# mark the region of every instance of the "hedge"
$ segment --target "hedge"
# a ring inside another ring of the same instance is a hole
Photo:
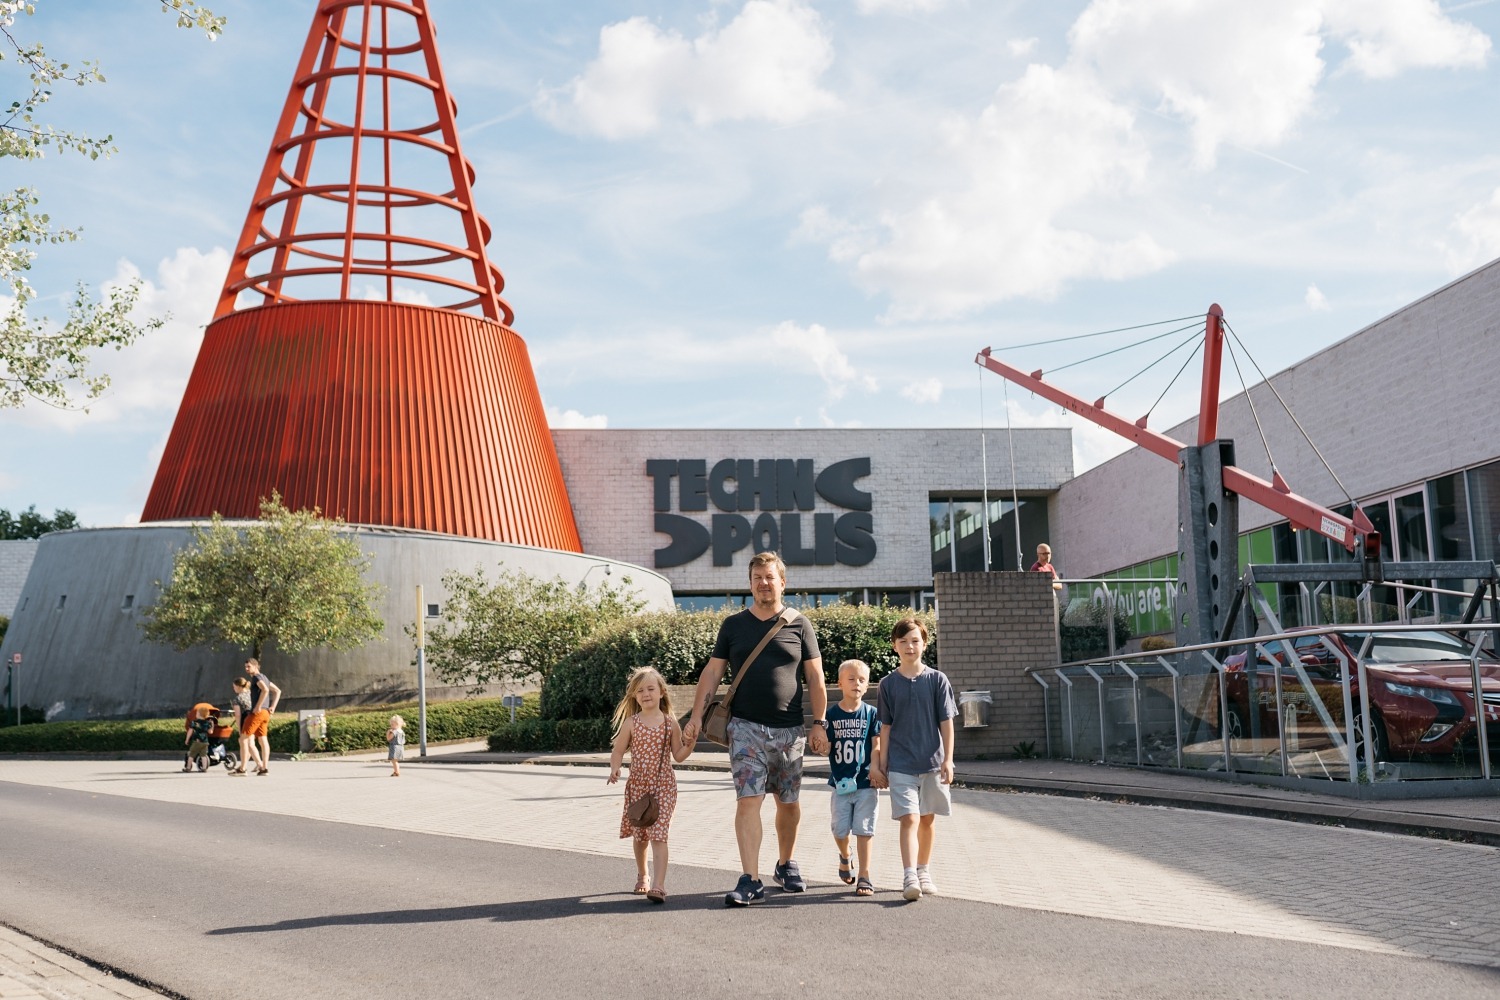
[[[537,718],[530,718],[501,726],[489,736],[488,745],[491,752],[523,751],[528,752],[600,752],[610,750],[612,740],[611,721],[603,718],[567,719],[558,720]]]
[[[622,693],[629,673],[639,665],[653,664],[671,685],[694,685],[711,654],[715,637],[726,612],[704,611],[690,613],[670,611],[641,614],[617,623],[593,635],[577,651],[553,667],[544,681],[540,714],[543,719],[594,719],[610,717]],[[871,666],[872,683],[896,667],[897,660],[889,638],[896,621],[913,614],[908,608],[840,604],[806,611],[817,633],[826,679],[833,684],[839,663],[850,658],[862,659]],[[927,625],[932,641],[926,660],[936,664],[936,620],[929,611],[915,615]],[[675,705],[680,715],[691,706]]]
[[[27,753],[68,752],[183,751],[183,719],[179,718],[125,721],[81,721],[32,724],[0,730],[0,752]],[[323,749],[342,752],[383,748],[391,714],[404,714],[409,744],[417,742],[417,706],[404,704],[377,709],[341,710],[327,714],[327,736]],[[494,698],[428,704],[427,733],[429,742],[484,738],[502,724],[509,725],[510,710]],[[273,718],[268,736],[274,753],[296,753],[299,747],[297,719],[289,714]],[[518,720],[536,717],[539,696],[527,695],[517,711]]]

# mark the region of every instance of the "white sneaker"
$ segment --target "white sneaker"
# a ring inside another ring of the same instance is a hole
[[[921,899],[923,894],[918,878],[914,875],[905,875],[903,883],[903,897],[908,901],[916,901]]]
[[[928,871],[924,869],[918,869],[917,874],[917,878],[920,889],[921,895],[937,895],[938,891],[932,878]]]

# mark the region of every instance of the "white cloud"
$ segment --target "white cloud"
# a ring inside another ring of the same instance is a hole
[[[933,12],[941,9],[947,5],[947,0],[858,0],[857,8],[861,13],[868,14],[889,12],[902,13]]]
[[[805,358],[828,387],[829,398],[836,400],[843,397],[850,385],[858,385],[873,392],[879,387],[875,379],[856,370],[845,353],[839,348],[832,335],[821,325],[813,324],[805,328],[786,320],[772,331],[772,342],[784,352],[795,352]]]
[[[549,426],[554,429],[602,429],[608,427],[608,416],[603,414],[591,415],[585,415],[574,409],[560,410],[551,406],[546,406],[546,413]]]
[[[1329,312],[1331,308],[1324,293],[1314,284],[1310,284],[1306,290],[1305,303],[1313,312]]]
[[[583,72],[561,88],[542,92],[537,99],[538,112],[560,127],[617,139],[646,135],[658,130],[667,118],[684,116],[700,127],[723,121],[759,120],[785,125],[839,108],[839,100],[817,83],[833,60],[833,48],[817,12],[803,0],[749,0],[729,24],[691,39],[639,16],[601,29],[598,55]]]
[[[1385,79],[1412,68],[1478,68],[1484,66],[1493,45],[1488,37],[1473,25],[1448,18],[1436,0],[1322,0],[1323,15],[1331,35],[1345,42],[1349,50],[1348,67],[1368,78]]]
[[[1500,188],[1496,188],[1487,201],[1478,203],[1454,219],[1451,228],[1457,238],[1456,244],[1449,244],[1447,256],[1450,268],[1455,272],[1467,271],[1500,256]]]
[[[943,390],[943,385],[940,379],[932,376],[918,381],[910,383],[900,389],[900,396],[918,404],[929,404],[938,402],[941,398]]]
[[[1006,47],[1011,55],[1019,58],[1030,54],[1036,49],[1040,40],[1034,36],[1022,39],[1013,39],[1007,42]]]
[[[853,260],[860,284],[893,297],[888,319],[948,318],[1015,297],[1052,298],[1070,280],[1089,277],[1119,279],[1153,272],[1173,257],[1146,234],[1109,242],[1060,219],[1095,197],[1127,197],[1144,177],[1149,159],[1144,144],[1134,135],[1130,111],[1114,103],[1084,75],[1033,64],[1019,81],[1001,87],[990,105],[974,120],[950,119],[938,158],[959,176],[952,184],[928,186],[934,192],[921,202],[890,208],[880,216],[880,233],[864,232],[815,212],[804,215],[800,234],[824,236],[834,260]]]
[[[30,405],[17,416],[24,423],[77,430],[90,423],[99,424],[138,419],[156,420],[177,410],[202,339],[202,328],[210,321],[229,263],[229,253],[220,247],[206,252],[186,246],[158,264],[154,281],[143,277],[132,262],[121,260],[114,276],[102,283],[102,292],[140,278],[140,294],[131,318],[138,322],[171,314],[164,325],[123,350],[95,352],[90,367],[111,377],[111,383],[102,396],[88,404],[88,412]]]
[[[1313,104],[1316,87],[1323,74],[1321,19],[1315,2],[1250,4],[1228,0],[1193,3],[1174,0],[1095,0],[1070,28],[1071,68],[1095,72],[1105,87],[1121,101],[1139,98],[1158,102],[1161,110],[1190,124],[1195,164],[1205,169],[1214,165],[1217,148],[1228,139],[1245,146],[1273,145],[1283,140]]]

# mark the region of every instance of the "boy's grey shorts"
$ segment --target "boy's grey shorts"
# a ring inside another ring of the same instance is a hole
[[[890,798],[892,806],[892,818],[897,819],[908,814],[947,816],[951,814],[951,799],[949,786],[940,782],[938,772],[934,771],[918,775],[893,772],[888,773]]]
[[[842,839],[852,835],[859,837],[872,837],[875,832],[876,816],[879,790],[868,786],[849,794],[840,794],[836,791],[831,791],[831,827],[834,838]]]

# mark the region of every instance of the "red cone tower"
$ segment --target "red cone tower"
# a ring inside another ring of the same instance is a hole
[[[460,151],[453,101],[444,82],[426,0],[321,0],[317,10],[244,227],[143,513],[142,521],[256,516],[259,499],[278,489],[289,507],[316,507],[354,523],[408,528],[570,551],[582,550],[525,344],[509,326],[514,314],[502,298],[503,278],[484,252],[491,230],[472,204],[473,169]]]

